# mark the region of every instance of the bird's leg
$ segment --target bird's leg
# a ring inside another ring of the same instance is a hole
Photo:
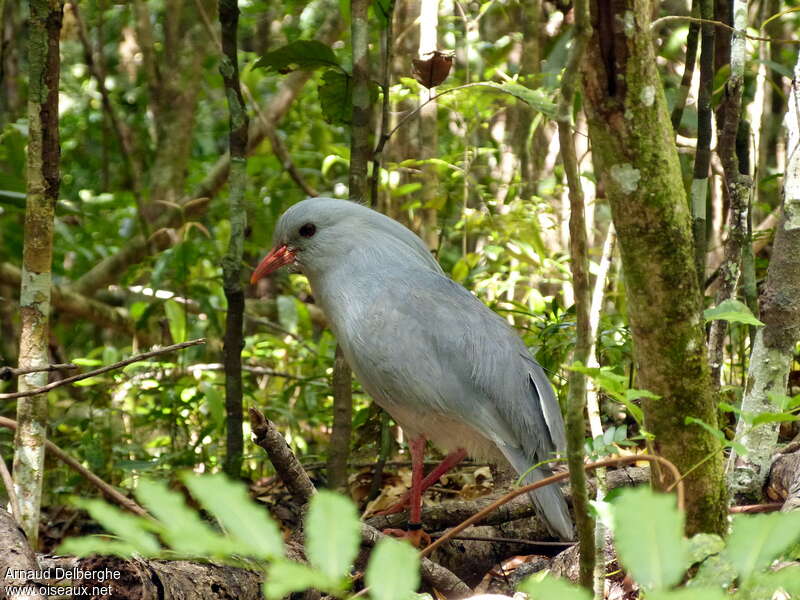
[[[430,536],[422,529],[421,514],[422,490],[424,466],[424,452],[426,441],[425,436],[419,436],[409,441],[409,447],[412,464],[412,480],[410,494],[410,507],[407,531],[392,529],[383,530],[385,534],[401,537],[411,542],[413,546],[420,547],[430,543]]]
[[[421,482],[421,493],[423,493],[446,473],[462,461],[466,457],[466,452],[463,448],[455,451],[447,455]],[[395,504],[384,510],[380,511],[374,514],[381,515],[387,515],[399,513],[408,505],[411,497],[411,492],[405,492]],[[412,488],[413,486],[413,465],[412,467]]]

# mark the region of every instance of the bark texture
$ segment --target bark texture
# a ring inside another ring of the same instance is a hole
[[[0,590],[0,598],[7,598],[7,586],[26,586],[30,581],[25,577],[19,577],[21,571],[38,570],[39,566],[36,557],[22,531],[10,514],[0,507],[0,573],[4,573],[3,586]],[[15,600],[43,600],[47,597],[37,593],[24,595],[14,596]]]
[[[31,0],[28,40],[29,83],[28,114],[29,132],[27,162],[27,199],[24,230],[23,265],[20,290],[20,313],[22,326],[20,338],[19,368],[44,367],[49,363],[48,355],[51,272],[53,245],[53,220],[59,189],[58,87],[60,67],[59,40],[63,11],[58,0]],[[18,400],[17,419],[19,426],[15,435],[14,480],[21,513],[22,526],[33,547],[37,546],[39,516],[42,489],[47,418],[47,395],[38,395]],[[46,371],[21,376],[18,380],[19,391],[37,388],[46,383]]]
[[[706,356],[701,312],[702,304],[694,262],[691,223],[668,111],[659,77],[650,32],[650,3],[644,0],[594,0],[591,12],[594,32],[589,47],[597,49],[584,55],[584,95],[594,156],[607,193],[618,237],[629,302],[629,315],[634,341],[634,357],[640,378],[636,385],[659,395],[660,399],[643,401],[646,428],[655,436],[652,450],[673,462],[686,476],[687,528],[689,535],[699,531],[723,533],[726,526],[726,498],[719,441],[697,425],[685,425],[685,417],[698,418],[716,429],[717,416]]]
[[[765,286],[761,299],[761,320],[766,324],[756,335],[748,372],[748,378],[741,409],[745,413],[780,412],[779,397],[785,393],[795,345],[800,337],[800,98],[797,87],[800,74],[800,58],[795,66],[795,79],[792,85],[786,118],[787,136],[787,157],[783,189],[783,215],[777,228]],[[731,488],[735,494],[759,498],[778,440],[778,423],[767,423],[753,427],[740,418],[735,436],[749,450],[746,457],[731,456]]]

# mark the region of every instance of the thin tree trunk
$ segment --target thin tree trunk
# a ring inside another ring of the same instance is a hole
[[[368,42],[369,38],[368,19],[369,0],[351,0],[351,32],[353,65],[352,88],[352,115],[350,149],[349,199],[359,202],[367,200],[369,191],[367,174],[371,151],[370,140],[371,109],[369,91],[370,80]],[[333,376],[334,414],[333,428],[329,450],[328,473],[330,479],[338,486],[346,483],[352,425],[352,409],[351,370],[337,345]]]
[[[332,378],[332,387],[334,400],[332,434],[331,434],[329,455],[327,465],[328,484],[331,489],[345,490],[348,482],[348,463],[349,459],[352,423],[352,382],[351,371],[342,352],[341,347],[337,345],[336,350]]]
[[[694,243],[694,257],[696,276],[701,287],[705,280],[707,243],[706,231],[707,225],[707,202],[708,182],[711,152],[711,119],[712,113],[711,106],[714,71],[714,48],[715,26],[705,21],[701,27],[700,80],[697,107],[697,123],[698,131],[697,144],[691,189],[692,228]],[[700,7],[700,14],[703,19],[709,20],[713,19],[713,0],[698,0]]]
[[[59,166],[58,93],[60,68],[59,41],[62,18],[62,8],[58,0],[31,0],[28,39],[29,88],[28,108],[27,199],[25,218],[22,279],[20,289],[20,310],[22,327],[20,339],[19,368],[45,367],[49,362],[48,352],[51,272],[53,245],[53,225],[55,206],[59,192]],[[47,394],[20,399],[17,404],[17,420],[19,424],[15,437],[14,482],[22,519],[21,525],[34,549],[38,546],[38,528],[44,469],[44,457],[48,411]],[[46,383],[46,371],[21,376],[18,380],[19,392],[40,387]]]
[[[785,393],[795,345],[800,338],[800,98],[797,83],[800,77],[800,58],[798,58],[785,122],[787,129],[787,159],[783,189],[783,215],[777,228],[762,301],[760,318],[766,325],[757,332],[751,357],[745,394],[742,403],[742,413],[780,412],[779,397]],[[766,423],[754,428],[740,418],[735,436],[748,450],[746,457],[731,455],[729,465],[732,492],[752,498],[759,498],[778,439],[778,423]]]
[[[229,111],[229,150],[230,154],[229,189],[229,217],[231,229],[229,245],[222,262],[224,290],[227,302],[226,325],[224,340],[224,354],[227,428],[226,451],[224,470],[232,478],[240,478],[243,455],[243,422],[241,354],[243,346],[244,294],[241,278],[241,270],[246,223],[245,192],[249,121],[240,85],[237,52],[237,37],[239,12],[237,0],[219,0],[219,19],[221,27],[222,54],[220,68],[226,91]]]
[[[740,128],[746,54],[744,31],[747,25],[747,9],[746,2],[734,0],[735,19],[730,52],[731,75],[726,85],[724,99],[718,111],[718,152],[723,166],[728,195],[730,202],[728,235],[724,250],[724,259],[720,269],[720,282],[716,297],[716,305],[735,296],[741,272],[742,250],[747,238],[748,226],[748,208],[752,182],[749,173],[749,162],[746,155],[750,142],[744,145],[745,156],[740,161],[737,152],[737,134]],[[719,388],[721,381],[725,339],[727,331],[727,321],[715,320],[711,325],[709,336],[709,360],[713,382]]]
[[[590,297],[587,240],[584,201],[572,128],[573,124],[572,115],[575,93],[580,80],[579,70],[585,48],[592,34],[589,13],[588,0],[576,0],[574,10],[575,21],[572,46],[562,78],[557,120],[561,155],[569,190],[570,217],[569,222],[570,237],[569,242],[576,316],[576,341],[573,353],[573,362],[587,365],[591,347],[589,313]],[[589,510],[584,463],[584,443],[586,424],[584,414],[586,403],[586,374],[571,369],[568,377],[567,422],[567,460],[570,472],[570,483],[580,551],[579,582],[586,590],[592,591],[595,560],[594,521]]]
[[[651,450],[673,462],[685,476],[688,534],[701,531],[724,533],[727,521],[727,502],[719,440],[699,426],[686,426],[685,419],[688,415],[716,427],[716,405],[706,357],[702,316],[702,301],[694,263],[691,213],[688,208],[674,136],[657,67],[650,31],[650,3],[645,0],[593,0],[591,21],[595,32],[584,60],[584,96],[594,157],[609,201],[618,237],[629,302],[629,313],[634,342],[634,357],[641,387],[661,396],[656,400],[643,400],[646,427],[654,436]],[[654,484],[663,489],[669,482],[656,471]]]

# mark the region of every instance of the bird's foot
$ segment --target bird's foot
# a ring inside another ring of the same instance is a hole
[[[409,524],[406,530],[394,528],[384,529],[382,533],[396,538],[408,541],[413,546],[420,549],[428,546],[431,542],[431,538],[429,534],[422,529],[421,524]]]

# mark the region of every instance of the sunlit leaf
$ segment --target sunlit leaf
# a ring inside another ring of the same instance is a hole
[[[640,585],[651,590],[664,589],[679,582],[689,564],[688,545],[683,536],[684,516],[677,508],[674,495],[656,494],[647,488],[625,490],[614,503],[614,532],[615,546],[622,564]]]
[[[409,598],[419,585],[420,578],[419,569],[419,560],[416,550],[408,544],[388,537],[381,540],[372,551],[365,576],[365,581],[370,590],[370,596],[376,600],[405,600]]]
[[[183,477],[183,481],[194,497],[200,502],[202,506],[218,520],[228,534],[234,538],[239,547],[239,553],[266,558],[273,558],[283,555],[283,541],[278,526],[269,516],[265,508],[256,504],[248,495],[246,489],[239,483],[231,481],[222,474],[204,475],[189,474]]]
[[[746,305],[740,301],[733,299],[729,299],[721,302],[718,306],[704,310],[704,317],[706,321],[721,320],[732,322],[737,322],[757,326],[762,326],[765,324],[757,319]]]
[[[348,571],[360,545],[360,528],[358,516],[354,504],[344,496],[328,491],[322,490],[312,498],[306,519],[305,529],[307,554],[311,564],[332,579],[344,576]]]

